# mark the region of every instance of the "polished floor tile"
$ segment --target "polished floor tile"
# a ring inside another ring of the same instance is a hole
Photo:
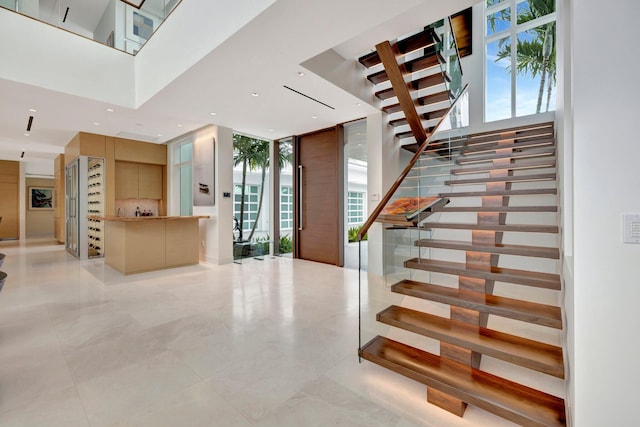
[[[358,271],[286,258],[275,258],[221,266],[206,264],[127,276],[123,276],[97,260],[79,261],[67,254],[62,246],[47,242],[0,242],[0,251],[7,255],[3,269],[9,276],[0,298],[0,427],[29,426],[107,427],[218,426],[245,427],[328,426],[453,427],[514,425],[475,408],[469,408],[463,420],[425,403],[425,387],[378,366],[358,360]],[[395,299],[381,279],[365,277],[362,310],[370,314],[379,311]],[[361,325],[365,340],[386,329],[369,316]]]

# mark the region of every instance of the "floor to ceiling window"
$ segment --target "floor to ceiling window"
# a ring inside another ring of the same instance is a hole
[[[233,134],[233,158],[234,170],[233,174],[234,192],[234,239],[238,242],[252,242],[269,241],[270,216],[269,199],[270,142],[252,137],[239,134]]]
[[[555,110],[556,70],[556,0],[486,0],[484,9],[485,23],[485,121],[493,121]]]
[[[174,146],[173,158],[174,160],[174,166],[178,172],[179,181],[177,190],[179,195],[179,211],[181,216],[191,216],[193,208],[192,169],[192,163],[193,143],[191,139],[190,139]]]

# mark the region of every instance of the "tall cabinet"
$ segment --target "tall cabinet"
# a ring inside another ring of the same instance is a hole
[[[166,215],[166,169],[167,155],[166,146],[138,141],[80,132],[65,147],[64,159],[66,163],[64,184],[65,188],[65,243],[68,251],[80,259],[104,256],[104,222],[93,219],[88,219],[87,216],[115,216],[120,213],[116,208],[122,200],[151,200],[157,207],[157,215]]]

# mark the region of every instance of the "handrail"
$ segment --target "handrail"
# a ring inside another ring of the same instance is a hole
[[[457,40],[453,26],[451,16],[448,16],[449,27],[451,32],[451,36],[452,36],[458,60],[460,72],[460,75],[463,75],[463,72],[461,58],[458,45]]]
[[[360,241],[380,214],[395,192],[406,177],[422,154],[424,152],[441,125],[466,91],[468,87],[468,82],[462,90],[456,99],[447,110],[446,114],[443,115],[427,138],[414,155],[410,161],[379,203],[363,225],[357,236],[357,240]]]

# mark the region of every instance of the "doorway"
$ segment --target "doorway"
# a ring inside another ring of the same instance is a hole
[[[294,178],[296,191],[294,197],[296,211],[294,227],[295,233],[294,257],[302,259],[342,266],[344,259],[344,234],[343,230],[344,222],[344,182],[343,163],[344,159],[343,140],[343,129],[341,125],[294,138],[295,152]]]

